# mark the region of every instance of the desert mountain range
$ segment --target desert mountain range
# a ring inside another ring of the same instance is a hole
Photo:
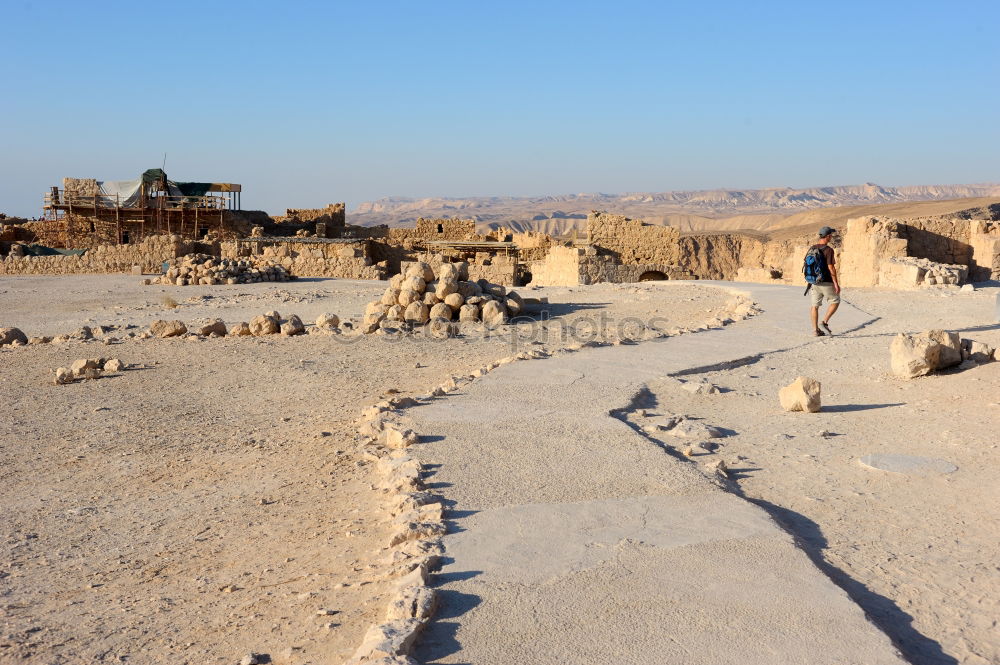
[[[701,232],[746,230],[773,234],[782,230],[833,222],[865,214],[925,215],[946,214],[952,211],[947,200],[966,199],[956,210],[993,204],[1000,200],[1000,183],[890,187],[867,183],[862,185],[822,187],[801,189],[775,188],[752,190],[717,190],[614,194],[589,193],[531,197],[409,198],[391,197],[363,203],[347,215],[349,223],[363,225],[409,226],[419,217],[457,217],[474,219],[484,228],[503,226],[517,230],[535,230],[557,235],[584,228],[587,215],[591,210],[601,210],[643,219],[648,222],[673,225],[685,232]],[[910,212],[908,204],[918,202],[943,202],[944,206],[918,206],[922,211]],[[876,206],[878,211],[867,212],[867,208]]]

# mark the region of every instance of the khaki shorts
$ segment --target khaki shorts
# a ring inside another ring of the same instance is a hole
[[[815,307],[819,307],[825,298],[829,304],[840,303],[840,296],[836,291],[832,282],[818,282],[811,287],[810,291],[811,301],[811,305]]]

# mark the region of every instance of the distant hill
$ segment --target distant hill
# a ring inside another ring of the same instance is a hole
[[[362,203],[347,215],[349,224],[409,226],[419,217],[458,217],[475,219],[483,227],[505,226],[518,230],[537,230],[560,236],[573,228],[584,229],[587,215],[591,210],[603,210],[656,223],[676,226],[683,231],[774,230],[787,226],[791,217],[793,226],[811,223],[812,218],[799,216],[820,209],[870,206],[959,199],[1000,197],[1000,184],[942,185],[888,187],[868,183],[860,185],[799,189],[779,188],[752,190],[720,190],[614,194],[589,193],[538,197],[491,197],[410,199],[393,197]]]

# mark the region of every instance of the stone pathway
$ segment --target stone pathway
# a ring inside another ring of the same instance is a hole
[[[764,664],[903,664],[890,642],[761,509],[728,492],[690,462],[672,457],[612,413],[636,407],[646,381],[822,340],[808,335],[807,302],[797,287],[724,284],[748,291],[764,311],[759,317],[724,328],[635,345],[589,349],[551,359],[512,364],[431,405],[410,410],[425,443],[410,450],[436,471],[428,483],[446,498],[450,508],[445,565],[436,577],[442,603],[415,655],[423,663],[528,664]],[[870,318],[845,303],[833,321],[835,331],[864,326]]]

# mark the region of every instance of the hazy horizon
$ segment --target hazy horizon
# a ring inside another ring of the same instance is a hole
[[[752,7],[732,2],[685,8],[629,2],[611,9],[598,3],[478,5],[385,3],[375,6],[302,4],[278,9],[263,4],[178,2],[136,31],[135,6],[113,1],[94,8],[69,2],[42,2],[5,8],[4,106],[0,145],[0,213],[38,216],[44,192],[67,176],[123,181],[162,164],[175,180],[241,182],[243,207],[275,212],[345,200],[352,211],[359,203],[388,197],[437,198],[823,187],[872,183],[893,187],[1000,182],[995,159],[1000,141],[995,115],[1000,49],[985,29],[1000,16],[996,3],[971,3],[951,12],[929,2],[894,6],[845,3],[833,8],[786,3]]]

